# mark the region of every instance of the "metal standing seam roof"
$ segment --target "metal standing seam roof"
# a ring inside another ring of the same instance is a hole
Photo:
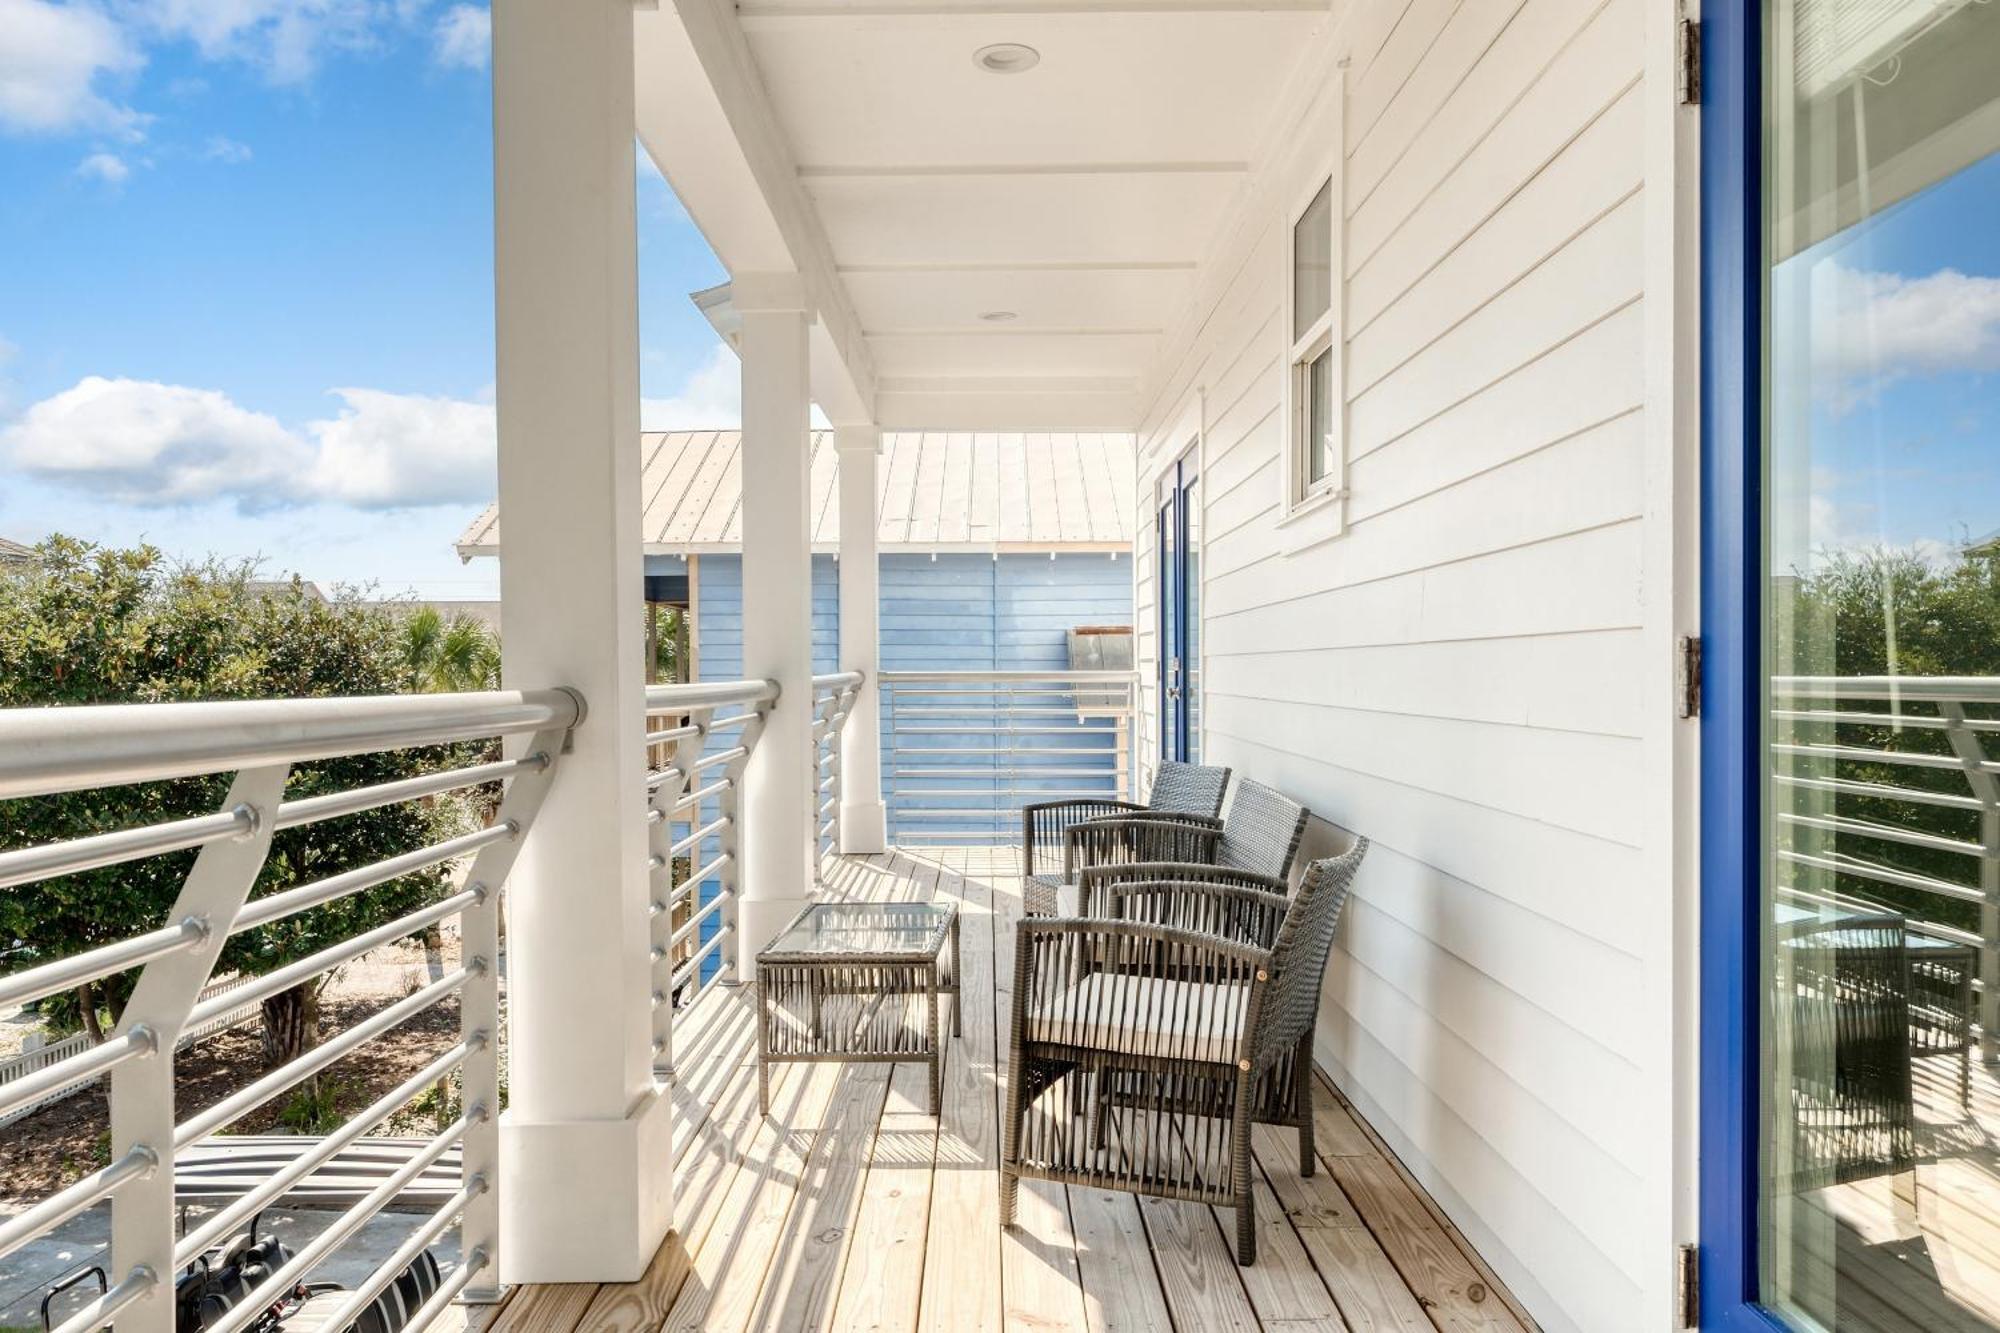
[[[0,536],[0,563],[21,563],[34,559],[35,553],[31,547]]]
[[[1127,549],[1133,541],[1135,441],[1126,434],[885,432],[878,464],[880,549],[909,551],[1023,551]],[[741,541],[741,432],[732,430],[642,434],[643,548],[647,554],[692,554],[737,551]],[[814,431],[811,440],[811,508],[814,550],[833,551],[838,546],[837,457],[832,431]],[[489,505],[455,542],[462,559],[500,553],[498,505]]]

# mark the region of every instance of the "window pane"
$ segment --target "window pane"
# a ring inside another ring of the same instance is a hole
[[[1766,746],[1762,798],[1761,995],[1746,1020],[1762,1027],[1761,1301],[1796,1327],[1851,1331],[1903,1327],[1946,1331],[1999,1329],[2000,1081],[1980,1051],[1978,982],[1993,988],[1995,863],[2000,859],[2000,810],[1984,809],[2000,747],[2000,358],[2000,5],[1911,0],[1770,0],[1765,6],[1765,627]]]
[[[1334,454],[1335,407],[1333,401],[1332,349],[1328,348],[1312,361],[1307,370],[1307,436],[1305,444],[1305,468],[1307,484],[1317,483],[1329,475]]]
[[[1293,242],[1294,322],[1292,338],[1295,343],[1329,310],[1331,302],[1332,220],[1330,214],[1330,182],[1323,186],[1295,225]]]

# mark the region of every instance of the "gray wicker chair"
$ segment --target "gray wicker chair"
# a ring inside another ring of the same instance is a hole
[[[1179,817],[1193,823],[1216,826],[1231,770],[1225,766],[1206,766],[1166,760],[1159,766],[1146,804],[1106,798],[1083,798],[1032,804],[1023,809],[1023,868],[1030,913],[1039,905],[1052,912],[1060,885],[1075,878],[1068,862],[1068,831],[1077,823],[1103,817],[1137,813]],[[1060,874],[1046,864],[1059,855],[1064,858]]]
[[[1237,1259],[1247,1266],[1255,1261],[1256,1239],[1251,1177],[1251,1124],[1272,1122],[1298,1130],[1301,1174],[1313,1171],[1311,1050],[1322,984],[1333,935],[1368,842],[1358,837],[1344,854],[1312,863],[1280,914],[1266,891],[1234,885],[1162,881],[1122,884],[1116,891],[1132,914],[1125,919],[1023,919],[1017,940],[1001,1185],[1001,1223],[1012,1225],[1020,1179],[1039,1179],[1233,1206],[1237,1211]],[[1276,923],[1266,939],[1210,933],[1146,919],[1149,909],[1170,913],[1176,922],[1243,923],[1236,909],[1248,903],[1254,919]]]
[[[1225,881],[1284,893],[1306,829],[1310,811],[1281,792],[1253,780],[1240,779],[1223,820],[1215,824],[1146,812],[1084,821],[1069,829],[1067,861],[1076,888],[1066,894],[1063,886],[1031,881],[1024,892],[1027,912],[1034,915],[1102,915],[1097,888],[1118,879],[1187,879],[1215,882],[1217,877],[1198,872],[1209,869],[1230,872]],[[1173,867],[1188,867],[1185,876]]]

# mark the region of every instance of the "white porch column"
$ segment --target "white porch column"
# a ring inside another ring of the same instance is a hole
[[[630,0],[495,0],[492,19],[495,118],[496,306],[499,491],[506,527],[502,572],[505,677],[510,687],[568,685],[583,694],[587,710],[509,882],[510,1106],[500,1123],[500,1278],[508,1283],[636,1280],[668,1231],[671,1215],[669,1110],[651,1075],[642,695],[632,8]]]
[[[754,956],[803,905],[814,882],[814,773],[811,620],[808,313],[801,283],[794,274],[746,274],[732,278],[733,301],[742,319],[738,347],[742,363],[742,522],[743,654],[745,677],[775,679],[782,690],[747,764],[740,836],[742,887],[738,910],[738,977],[754,977]]]
[[[873,425],[837,426],[834,440],[839,454],[839,666],[841,670],[859,669],[866,673],[866,681],[843,727],[841,745],[840,851],[847,854],[866,854],[886,851],[886,817],[880,782],[879,657],[879,586],[877,461],[881,434]]]

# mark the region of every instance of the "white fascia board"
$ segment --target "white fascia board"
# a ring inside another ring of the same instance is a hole
[[[817,320],[813,338],[813,395],[832,421],[871,420],[875,388],[872,359],[816,211],[798,179],[796,162],[776,117],[732,5],[719,0],[678,0],[633,15],[637,73],[637,130],[639,139],[726,268],[733,273],[797,272]]]
[[[839,347],[824,321],[815,321],[808,334],[810,394],[828,421],[837,425],[874,423],[874,403],[860,394],[843,360]],[[732,284],[726,283],[689,294],[690,298],[720,338],[732,348],[737,348],[742,316],[733,297]]]

